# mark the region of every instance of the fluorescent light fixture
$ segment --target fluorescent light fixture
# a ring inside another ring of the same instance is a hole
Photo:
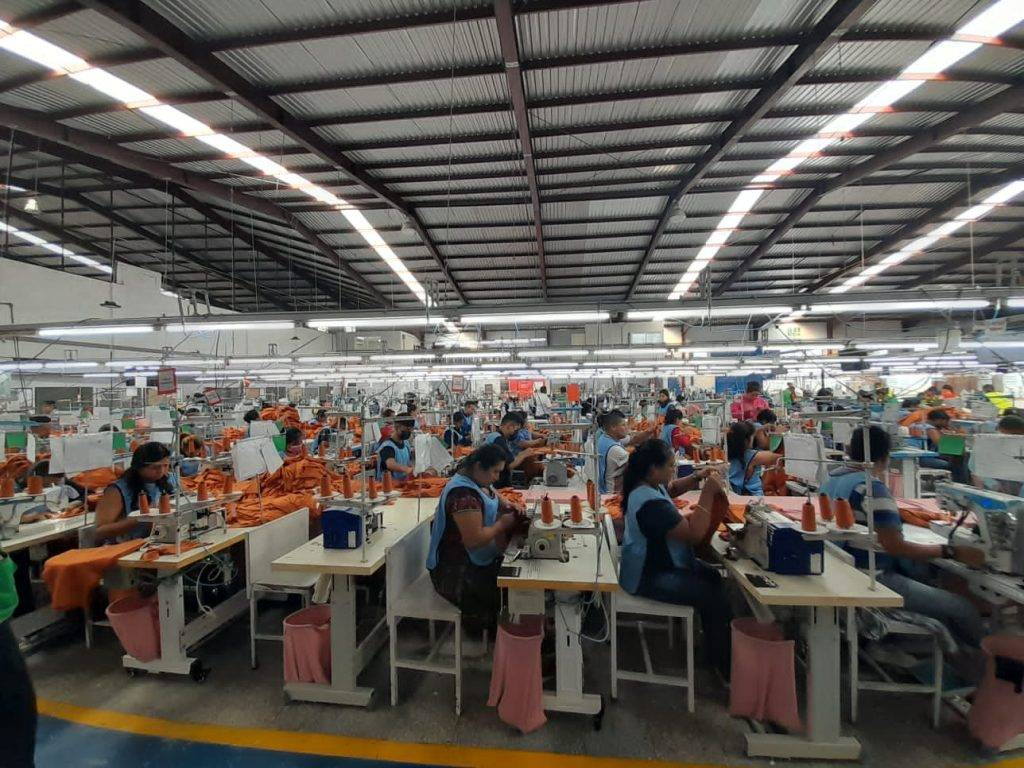
[[[41,370],[44,364],[40,363],[13,362],[7,363],[0,363],[0,371],[32,371]]]
[[[590,354],[589,350],[582,349],[562,350],[549,350],[525,350],[518,353],[519,358],[531,358],[586,357]]]
[[[331,328],[351,328],[355,329],[368,328],[396,328],[427,327],[436,325],[442,322],[441,318],[429,318],[423,315],[399,316],[390,315],[379,317],[340,317],[336,316],[310,319],[305,323],[309,327],[321,330]]]
[[[700,346],[702,345],[680,347],[680,351],[684,353],[698,354],[715,353],[731,353],[754,352],[759,348],[755,345],[738,345],[724,344],[716,346]]]
[[[576,368],[578,364],[574,362],[555,362],[549,363],[545,362],[540,364],[544,369],[571,369]]]
[[[330,363],[337,363],[360,362],[363,358],[360,356],[344,355],[338,356],[326,355],[318,356],[298,357],[297,361],[301,363],[315,363],[319,362]]]
[[[541,344],[546,342],[546,339],[542,337],[534,338],[522,338],[500,339],[492,339],[482,340],[478,343],[483,346],[494,346],[498,347],[505,346],[526,346],[530,344]]]
[[[296,327],[293,321],[220,321],[218,322],[196,322],[184,324],[174,323],[166,325],[164,330],[173,333],[184,333],[218,331],[287,330]]]
[[[653,310],[631,311],[627,312],[627,320],[653,320],[682,319],[704,317],[720,318],[733,317],[742,317],[767,314],[771,315],[792,312],[792,306],[777,305],[777,306],[745,307],[726,307],[698,308],[667,310]]]
[[[1019,296],[1017,297],[1009,297],[1005,302],[1006,306],[1010,308],[1024,308],[1024,296]]]
[[[196,136],[214,133],[212,129],[202,122],[171,106],[162,104],[157,106],[140,107],[139,111],[157,120],[187,136]]]
[[[233,357],[228,360],[228,365],[252,365],[274,363],[290,363],[294,361],[291,357],[269,357],[239,358]]]
[[[380,354],[372,355],[368,358],[372,361],[403,361],[426,360],[431,360],[435,357],[433,353],[405,353],[401,354]]]
[[[103,366],[117,368],[148,367],[155,367],[160,365],[160,360],[139,360],[123,361],[115,360],[105,362]]]
[[[980,341],[961,341],[960,347],[967,349],[1005,349],[1024,348],[1024,339],[1020,340],[1002,340]]]
[[[101,378],[108,379],[123,378],[126,374],[114,372],[106,372],[104,373],[84,373],[80,375],[84,378]]]
[[[85,369],[98,367],[98,363],[91,361],[53,361],[42,364],[44,369],[58,369],[62,370],[67,369]]]
[[[668,349],[663,347],[657,348],[644,348],[638,347],[636,348],[613,348],[595,349],[594,354],[598,356],[611,356],[615,355],[624,356],[640,356],[652,354],[668,354]]]
[[[632,363],[624,360],[620,361],[616,360],[604,360],[599,362],[586,362],[582,363],[582,366],[588,368],[598,367],[602,368],[625,367],[632,365]],[[555,364],[544,364],[549,367]]]
[[[480,365],[480,369],[522,369],[527,368],[527,364],[518,362],[507,362],[503,363],[484,363]]]
[[[766,344],[762,346],[762,351],[767,352],[794,352],[807,351],[812,352],[840,350],[845,348],[846,344],[839,342],[808,342],[804,343],[799,342],[788,344]]]
[[[808,311],[813,314],[836,313],[876,313],[930,311],[969,310],[978,310],[987,308],[990,304],[989,300],[981,299],[964,299],[960,300],[928,301],[909,301],[846,303],[831,303],[813,304],[808,307]]]
[[[608,320],[610,316],[608,312],[598,311],[577,311],[572,312],[537,313],[531,314],[483,315],[464,315],[459,318],[460,323],[466,325],[517,324],[524,325],[555,324],[566,322],[599,322]]]
[[[905,349],[925,350],[938,348],[938,343],[918,340],[908,340],[904,341],[858,342],[854,343],[855,349],[866,350]]]
[[[152,325],[134,325],[90,326],[84,325],[82,326],[45,328],[38,330],[37,336],[47,338],[71,336],[109,335],[146,333],[155,331]]]
[[[155,97],[151,94],[104,70],[97,68],[91,68],[78,72],[69,73],[71,78],[91,87],[116,101],[119,101],[127,105],[148,104],[156,101]]]
[[[218,365],[223,363],[223,359],[217,358],[200,359],[198,358],[171,358],[164,360],[164,364],[171,366],[203,366]]]
[[[511,358],[512,353],[507,351],[498,351],[494,352],[449,352],[442,355],[443,359],[504,359]]]

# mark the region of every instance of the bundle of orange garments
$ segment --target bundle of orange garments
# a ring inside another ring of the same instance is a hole
[[[947,413],[951,419],[962,419],[967,418],[966,412],[958,408],[950,406],[937,406],[933,407],[920,408],[910,413],[899,421],[899,425],[908,427],[926,421],[928,413],[936,409],[941,410]]]
[[[780,465],[763,471],[761,481],[766,496],[788,496],[788,489],[786,484],[788,477],[783,466]]]
[[[471,454],[473,449],[469,446],[464,446],[458,445],[454,447],[452,452],[453,458],[458,459],[462,458]]]
[[[441,477],[431,477],[426,477],[415,478],[407,481],[400,491],[403,498],[439,498],[449,479]]]
[[[509,503],[518,505],[525,506],[525,502],[523,494],[521,492],[511,488],[503,488],[496,491],[499,497]]]
[[[914,500],[904,499],[897,499],[897,505],[902,521],[908,524],[923,528],[929,528],[932,521],[947,521],[951,518],[949,514],[941,510],[930,509]]]
[[[90,470],[78,474],[72,477],[71,481],[81,487],[92,490],[101,490],[116,482],[125,471],[118,467],[109,467]]]
[[[284,428],[300,428],[302,425],[301,419],[296,408],[292,406],[284,405],[280,406],[269,406],[263,409],[260,413],[260,420],[280,422]]]
[[[49,558],[44,565],[43,578],[51,594],[51,607],[55,610],[62,611],[87,607],[92,593],[100,581],[105,571],[114,566],[120,558],[137,550],[145,543],[145,539],[135,539],[127,542],[83,549],[72,549]]]

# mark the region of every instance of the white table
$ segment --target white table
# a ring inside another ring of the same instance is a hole
[[[10,553],[43,544],[75,534],[80,529],[93,522],[95,517],[94,512],[63,519],[44,520],[33,523],[22,524],[15,536],[0,540],[0,548],[5,552]]]
[[[861,746],[856,738],[842,736],[840,729],[841,701],[841,641],[837,609],[855,607],[900,607],[904,603],[901,596],[879,584],[871,591],[868,576],[826,550],[824,573],[816,576],[783,576],[765,572],[750,559],[731,560],[723,556],[728,544],[716,535],[712,542],[730,573],[753,600],[766,607],[781,606],[805,608],[803,621],[808,649],[807,688],[808,714],[807,735],[747,733],[747,754],[752,757],[854,760],[859,758]],[[764,573],[779,585],[775,588],[758,588],[746,577]]]
[[[370,537],[364,549],[324,549],[322,535],[272,562],[273,570],[325,574],[332,576],[331,609],[331,685],[311,683],[285,683],[285,693],[293,700],[362,706],[369,706],[374,689],[358,685],[358,676],[387,639],[386,618],[377,623],[360,643],[357,638],[357,622],[355,592],[355,577],[374,575],[384,564],[388,549],[418,526],[429,524],[436,506],[436,500],[424,499],[417,515],[418,499],[398,499],[380,508],[383,514],[383,527]]]
[[[619,590],[618,582],[614,566],[604,538],[603,528],[599,525],[594,534],[586,533],[575,535],[567,544],[570,555],[569,562],[536,559],[524,560],[518,559],[509,564],[520,568],[519,575],[512,577],[498,576],[498,586],[513,591],[521,591],[528,602],[543,606],[545,592],[554,592],[555,607],[556,689],[543,693],[544,710],[588,714],[600,718],[604,708],[601,695],[583,692],[583,658],[580,634],[583,607],[579,597],[580,592],[604,593]],[[508,602],[514,602],[511,594]]]
[[[185,616],[183,573],[185,569],[207,557],[244,541],[247,534],[247,529],[232,528],[204,533],[196,538],[202,545],[176,555],[165,555],[153,560],[143,560],[143,553],[138,551],[119,559],[118,565],[123,568],[155,571],[158,577],[157,591],[161,654],[159,658],[149,662],[143,662],[125,653],[121,661],[128,670],[176,674],[189,674],[196,680],[203,680],[206,673],[198,659],[188,656],[188,651],[208,637],[217,629],[236,618],[249,607],[245,589],[241,590],[203,614],[186,623]]]
[[[902,447],[892,452],[891,458],[899,462],[902,485],[902,498],[915,499],[920,498],[920,488],[919,463],[921,458],[932,457],[939,457],[937,453],[913,447]]]

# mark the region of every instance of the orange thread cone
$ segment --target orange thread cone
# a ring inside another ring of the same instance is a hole
[[[205,479],[200,481],[198,485],[197,496],[197,501],[207,501],[209,497],[206,480]]]
[[[835,503],[835,517],[838,527],[842,529],[850,529],[854,524],[854,517],[851,505],[847,499],[837,499]]]
[[[43,492],[43,478],[38,475],[33,475],[28,478],[27,487],[27,492],[30,494],[38,494]]]
[[[140,493],[138,500],[138,504],[139,510],[141,514],[149,514],[151,510],[150,507],[150,499],[146,493]]]
[[[160,514],[169,514],[171,510],[170,505],[170,494],[165,493],[160,496],[159,503],[159,510]]]
[[[592,510],[597,511],[597,498],[596,485],[593,480],[587,480],[586,491],[588,503]]]
[[[318,455],[321,457],[326,457],[327,453],[327,449],[328,447],[327,442],[322,440],[319,444],[318,449]]]
[[[809,498],[807,499],[802,506],[802,528],[806,531],[816,531],[816,515],[814,507]]]
[[[821,519],[828,522],[833,521],[833,512],[830,499],[826,494],[819,494],[819,506]]]
[[[367,496],[371,499],[376,499],[378,495],[378,488],[377,483],[375,478],[369,477],[367,484]]]
[[[578,524],[583,522],[583,512],[582,501],[577,495],[571,496],[570,505],[571,520]]]
[[[351,477],[345,473],[342,477],[343,494],[345,498],[352,498],[353,492]]]
[[[552,524],[554,517],[554,507],[553,502],[547,494],[542,500],[541,511],[541,515],[542,521],[546,524]]]
[[[382,487],[385,494],[393,492],[393,480],[391,471],[386,471],[383,475],[383,483]]]

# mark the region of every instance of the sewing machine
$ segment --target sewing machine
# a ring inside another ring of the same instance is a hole
[[[219,529],[226,530],[226,520],[224,512],[224,504],[241,499],[241,492],[234,492],[221,497],[199,501],[183,493],[172,502],[171,511],[166,514],[155,512],[137,515],[137,521],[153,524],[149,540],[153,544],[178,546],[182,543],[195,538],[200,534]]]
[[[783,575],[817,575],[824,571],[824,548],[823,535],[810,535],[802,533],[793,522],[785,519],[761,501],[750,502],[746,510],[744,526],[733,529],[734,540],[738,549],[762,568]]]
[[[530,525],[521,545],[523,557],[535,559],[550,559],[568,563],[570,557],[566,543],[574,534],[597,534],[601,529],[586,512],[582,523],[573,523],[567,511],[562,517],[557,512],[551,524],[544,523],[539,513],[535,512],[530,521]]]
[[[982,548],[986,554],[986,565],[989,569],[1013,575],[1024,575],[1024,499],[1017,496],[979,489],[967,485],[954,483],[937,483],[936,490],[942,508],[959,515],[974,514],[977,523],[971,525],[963,524],[958,526],[945,523],[932,522],[931,529],[943,536],[949,537],[952,544],[972,545]]]
[[[569,479],[568,472],[569,459],[553,456],[546,459],[543,481],[544,485],[551,487],[567,487]]]

